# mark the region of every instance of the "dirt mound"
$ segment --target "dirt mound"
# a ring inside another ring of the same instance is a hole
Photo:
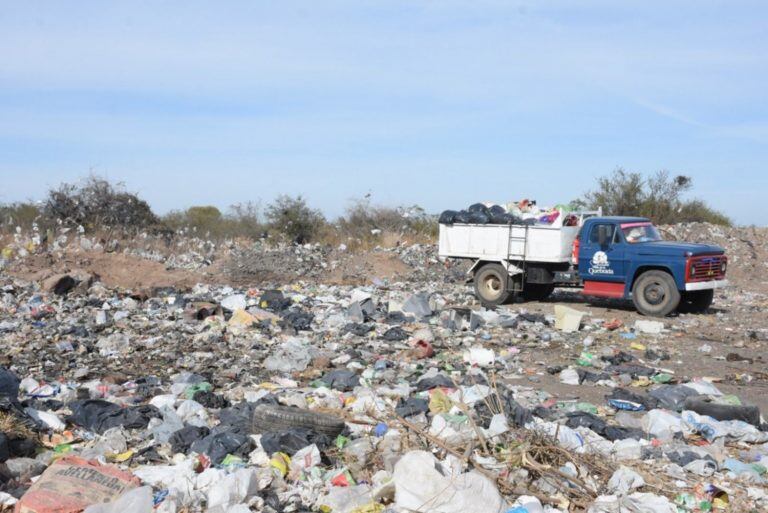
[[[146,289],[161,286],[171,286],[183,289],[189,288],[200,282],[209,282],[213,278],[215,269],[209,268],[205,273],[182,270],[169,270],[161,263],[140,258],[135,256],[115,253],[85,252],[64,254],[62,258],[54,258],[51,254],[32,255],[7,270],[9,274],[28,280],[42,282],[52,275],[81,271],[98,276],[106,286],[134,290]]]
[[[703,243],[711,243],[716,244],[724,248],[729,260],[728,278],[732,285],[745,289],[761,292],[768,291],[768,281],[765,276],[768,268],[768,227],[726,227],[705,223],[683,223],[661,227],[667,239]]]

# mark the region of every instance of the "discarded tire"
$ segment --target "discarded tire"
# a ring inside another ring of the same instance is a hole
[[[336,416],[292,407],[272,405],[259,405],[254,410],[252,418],[252,431],[256,433],[275,432],[284,431],[294,427],[306,428],[335,437],[341,433],[345,427],[344,421]]]

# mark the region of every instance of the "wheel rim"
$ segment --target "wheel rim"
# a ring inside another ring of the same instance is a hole
[[[502,294],[503,290],[502,281],[499,277],[494,274],[492,274],[485,277],[482,282],[482,287],[485,297],[489,299],[496,299]]]
[[[658,281],[653,281],[644,288],[643,295],[646,302],[651,305],[657,306],[663,303],[667,295],[666,288],[662,282]]]

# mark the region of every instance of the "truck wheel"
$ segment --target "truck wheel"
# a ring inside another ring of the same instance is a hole
[[[714,292],[713,288],[708,290],[693,291],[685,292],[682,296],[678,310],[683,313],[701,313],[707,310],[713,302]]]
[[[671,275],[664,271],[650,270],[641,274],[634,284],[632,296],[635,307],[640,313],[650,316],[663,317],[671,313],[678,307],[681,297],[674,280]]]
[[[526,301],[541,301],[547,298],[553,291],[555,287],[554,284],[526,284],[521,294]]]
[[[499,264],[487,264],[481,268],[475,273],[474,278],[475,293],[482,304],[487,305],[494,306],[502,304],[511,296],[507,290],[508,272]]]

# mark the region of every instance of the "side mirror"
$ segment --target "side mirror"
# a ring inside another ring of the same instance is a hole
[[[598,243],[600,246],[604,246],[607,244],[608,230],[608,226],[604,225],[600,225],[599,227],[598,225]]]

